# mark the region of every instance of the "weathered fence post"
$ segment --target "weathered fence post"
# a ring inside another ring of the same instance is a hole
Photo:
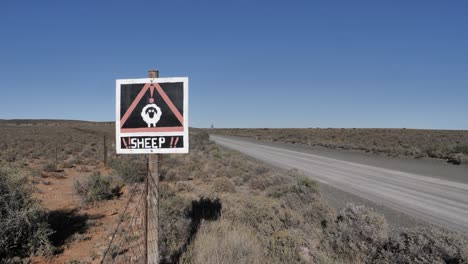
[[[155,264],[159,263],[159,190],[159,176],[160,154],[148,154],[148,174],[146,184],[147,197],[146,198],[146,232],[147,230],[146,238],[146,263]],[[158,78],[159,74],[158,70],[148,70],[148,78]]]

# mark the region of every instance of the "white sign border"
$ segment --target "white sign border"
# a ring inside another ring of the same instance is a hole
[[[116,126],[116,154],[161,154],[176,153],[183,154],[189,152],[189,146],[188,107],[188,77],[173,77],[169,78],[150,78],[128,79],[116,79],[116,120],[115,124]],[[128,133],[120,133],[120,116],[121,84],[135,84],[158,83],[175,83],[177,82],[183,82],[183,87],[184,99],[183,103],[184,115],[183,113],[184,121],[184,132],[150,132]],[[146,149],[126,149],[122,148],[120,138],[127,136],[183,136],[184,143],[184,148]]]

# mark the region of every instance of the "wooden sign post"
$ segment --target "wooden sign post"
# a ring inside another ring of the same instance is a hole
[[[146,197],[145,202],[145,214],[144,218],[145,228],[145,263],[158,264],[160,258],[158,244],[159,246],[159,185],[161,154],[166,153],[188,153],[189,146],[188,133],[188,77],[160,78],[158,70],[148,70],[148,78],[140,79],[126,79],[116,80],[116,154],[148,154],[147,159],[148,174],[146,179],[145,188]]]
[[[148,264],[159,263],[159,191],[159,178],[160,154],[148,154],[148,178],[146,182],[147,194],[146,200],[147,205],[145,209],[147,218],[146,220],[147,230],[146,240],[147,262]],[[158,70],[148,70],[148,78],[158,78],[159,74]]]

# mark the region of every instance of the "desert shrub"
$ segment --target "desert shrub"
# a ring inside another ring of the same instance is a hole
[[[80,156],[84,158],[90,158],[95,156],[95,152],[96,152],[94,148],[86,148],[81,154],[80,152]]]
[[[84,165],[79,165],[81,166],[77,166],[76,170],[79,172],[89,172],[91,171],[88,167]]]
[[[87,263],[80,260],[74,259],[70,260],[68,260],[63,263],[66,264],[80,264]]]
[[[263,236],[267,236],[272,234],[276,231],[282,230],[285,227],[281,220],[276,215],[276,213],[281,210],[281,204],[276,200],[269,198],[255,196],[253,197],[246,197],[237,201],[226,201],[227,207],[226,205],[223,211],[223,217],[232,221],[240,223],[244,225],[252,227]]]
[[[468,144],[459,144],[455,146],[454,145],[452,152],[457,153],[462,153],[466,155],[468,155]]]
[[[244,179],[242,177],[236,176],[234,177],[232,177],[232,179],[233,183],[237,186],[240,186],[244,184]],[[251,188],[254,189],[256,188]]]
[[[301,214],[304,219],[303,227],[321,223],[324,221],[328,222],[331,215],[331,210],[321,199],[317,182],[305,176],[297,176],[292,183],[272,186],[266,190],[269,197],[279,199],[284,202],[287,207]]]
[[[194,190],[194,185],[190,182],[177,182],[176,185],[176,190],[180,192],[183,191],[190,192]]]
[[[34,168],[30,168],[28,172],[29,175],[33,178],[43,178],[44,176],[44,174],[39,170]]]
[[[261,244],[258,239],[248,227],[242,225],[234,224],[225,220],[213,222],[206,221],[202,223],[200,228],[197,233],[196,237],[183,263],[204,264],[212,263],[235,264],[255,264],[264,263],[264,258]]]
[[[285,184],[291,182],[292,178],[287,175],[285,175],[281,173],[270,173],[266,174],[256,174],[249,178],[249,184],[250,188],[260,190],[265,190],[270,187],[272,186],[276,186]]]
[[[74,167],[76,163],[75,164],[75,160],[67,160],[69,161],[65,161],[62,163],[62,167],[65,168],[72,168]]]
[[[233,198],[222,203],[228,205],[224,206],[222,214],[224,218],[253,228],[257,231],[262,242],[267,243],[267,238],[276,232],[292,226],[296,226],[299,221],[300,223],[300,217],[297,213],[285,207],[281,201],[269,197],[257,196],[252,195],[247,197],[238,197],[238,200]]]
[[[433,145],[429,145],[426,149],[425,151],[427,152],[428,156],[432,158],[436,158],[443,159],[447,157],[448,153],[450,153],[450,149],[448,146],[440,144],[435,144]]]
[[[468,156],[466,156],[462,153],[457,153],[455,154],[451,154],[448,158],[448,162],[458,165],[468,163]]]
[[[206,131],[202,130],[195,130],[195,131],[190,133],[190,137],[191,147],[192,145],[194,149],[199,150],[204,150],[209,143],[209,135]]]
[[[238,224],[251,228],[254,233],[261,244],[266,256],[269,256],[268,260],[261,263],[300,263],[299,251],[299,247],[305,244],[305,240],[300,231],[295,232],[295,228],[303,221],[299,213],[292,210],[284,205],[280,200],[267,197],[253,196],[243,197],[236,201],[231,200],[225,200],[223,208],[223,219]]]
[[[372,254],[378,244],[385,240],[388,235],[389,229],[385,219],[382,215],[376,213],[373,209],[362,206],[357,206],[353,204],[347,204],[347,206],[339,212],[334,222],[329,224],[324,230],[326,239],[325,244],[328,252],[333,252],[340,257],[350,262],[361,262],[365,260],[367,256]]]
[[[53,233],[47,222],[47,214],[40,206],[38,202],[31,197],[32,191],[25,178],[21,176],[17,169],[1,164],[0,165],[0,259],[7,259],[16,256],[24,256],[32,254],[39,254],[50,253],[52,248],[48,237]]]
[[[419,148],[414,147],[410,147],[406,149],[404,149],[399,151],[399,153],[403,153],[403,155],[407,156],[420,157],[424,154],[423,153]]]
[[[124,181],[128,183],[143,182],[147,175],[147,167],[146,162],[139,160],[133,159],[135,160],[127,159],[112,159],[109,164],[111,168],[113,168]]]
[[[84,158],[80,160],[80,163],[84,165],[89,165],[94,166],[98,164],[100,162],[97,159],[93,158]]]
[[[298,205],[297,202],[301,203],[305,202],[309,202],[315,198],[319,197],[319,187],[317,182],[305,176],[298,176],[294,183],[289,184],[285,184],[277,186],[272,186],[268,191],[268,196],[276,198],[283,198],[287,201],[290,206],[294,207]],[[291,196],[296,196],[292,198]],[[287,199],[290,197],[292,199]]]
[[[224,177],[222,177],[214,179],[212,187],[212,190],[215,192],[225,192],[232,193],[236,192],[234,183],[229,179]]]
[[[76,181],[74,185],[75,192],[79,195],[83,202],[88,203],[95,203],[99,201],[105,200],[109,200],[114,198],[120,196],[123,185],[120,181],[115,178],[111,176],[104,176],[99,173],[94,173],[82,181]]]
[[[267,249],[268,255],[271,260],[268,262],[273,263],[301,263],[301,257],[299,253],[299,248],[305,244],[300,234],[294,233],[292,229],[283,230],[276,232],[270,237],[267,245]]]
[[[57,171],[57,167],[55,163],[50,162],[48,163],[43,166],[43,170],[47,172],[55,172]]]
[[[9,162],[13,162],[17,160],[18,156],[17,152],[16,152],[12,150],[5,152],[5,155],[4,153],[3,157],[5,160],[5,161]]]
[[[267,173],[271,171],[272,170],[268,167],[263,165],[259,165],[255,167],[254,173],[258,175],[262,175]]]
[[[403,264],[420,263],[468,263],[468,242],[459,235],[433,227],[419,228],[406,229],[401,232],[397,232],[390,236],[388,240],[381,244],[377,249],[374,257],[368,259],[367,263],[399,263]]]
[[[198,157],[200,155],[192,154],[186,156],[179,159],[173,156],[174,155],[170,156],[164,161],[161,172],[165,180],[170,181],[185,181],[193,179],[198,177],[202,173],[201,168],[206,164]]]

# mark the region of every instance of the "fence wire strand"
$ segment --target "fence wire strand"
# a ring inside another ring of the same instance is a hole
[[[135,184],[132,190],[123,213],[119,219],[116,227],[112,234],[109,244],[102,258],[101,263],[144,263],[146,258],[145,239],[145,204],[146,194],[144,185],[139,191],[138,188],[142,185]],[[138,194],[136,202],[132,203],[133,199],[138,192]]]

